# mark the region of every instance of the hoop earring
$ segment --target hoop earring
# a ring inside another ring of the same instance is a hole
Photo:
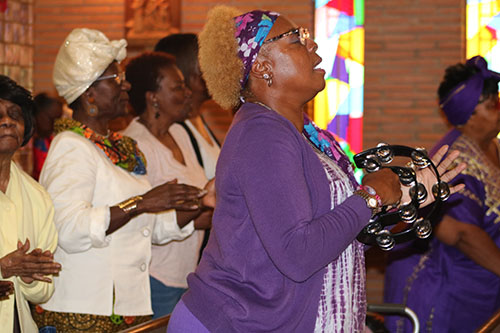
[[[95,100],[93,97],[89,97],[88,100],[89,106],[86,111],[87,115],[94,117],[98,115],[99,113],[99,111],[97,105],[94,104]]]
[[[264,73],[263,75],[263,79],[266,80],[268,87],[269,87],[273,84],[272,75],[268,74],[269,73]]]
[[[94,104],[90,104],[88,110],[87,108],[86,112],[89,116],[94,117],[98,115],[99,111],[98,112],[98,107]]]

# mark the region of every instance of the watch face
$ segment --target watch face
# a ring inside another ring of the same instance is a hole
[[[378,203],[377,204],[377,200],[374,198],[369,198],[367,201],[368,206],[371,208],[376,208]]]

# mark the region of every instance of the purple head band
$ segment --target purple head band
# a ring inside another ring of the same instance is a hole
[[[487,79],[493,78],[500,82],[500,74],[496,72],[488,70],[486,60],[480,56],[476,56],[466,61],[466,66],[472,66],[477,68],[479,72],[475,74],[465,81],[456,86],[447,96],[440,100],[440,105],[450,123],[456,126],[465,124],[469,119],[478,103],[483,90],[484,82]]]
[[[241,15],[234,18],[236,27],[235,37],[239,46],[238,51],[238,57],[243,61],[244,68],[243,78],[239,81],[243,90],[244,87],[248,79],[251,68],[256,58],[261,47],[279,14],[275,12],[256,10]]]

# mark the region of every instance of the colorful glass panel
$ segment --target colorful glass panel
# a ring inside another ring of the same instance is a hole
[[[326,70],[326,88],[315,97],[314,104],[314,121],[322,128],[333,132],[340,140],[343,148],[350,156],[362,150],[364,67],[364,0],[315,0],[315,41],[319,44],[318,54],[322,57],[323,61],[320,67]]]
[[[490,69],[495,71],[500,72],[500,45],[498,45],[498,35],[500,31],[500,0],[467,0],[466,17],[466,38],[467,42],[466,53],[466,58],[470,58],[477,55],[483,56],[487,61]]]

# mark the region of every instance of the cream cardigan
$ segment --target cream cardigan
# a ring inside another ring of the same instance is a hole
[[[18,240],[25,241],[27,237],[30,241],[30,251],[36,248],[53,251],[57,248],[57,233],[53,222],[54,210],[52,203],[48,194],[38,183],[18,168],[15,163],[11,161],[10,178],[6,193],[0,192],[0,258],[16,250]],[[13,332],[14,299],[17,299],[17,305],[20,324],[22,332],[39,332],[32,318],[28,302],[38,303],[46,301],[54,291],[54,284],[37,281],[27,284],[17,277],[11,277],[7,279],[14,283],[15,295],[10,295],[8,299],[0,301],[0,326],[2,332]],[[0,271],[0,280],[2,276]]]

